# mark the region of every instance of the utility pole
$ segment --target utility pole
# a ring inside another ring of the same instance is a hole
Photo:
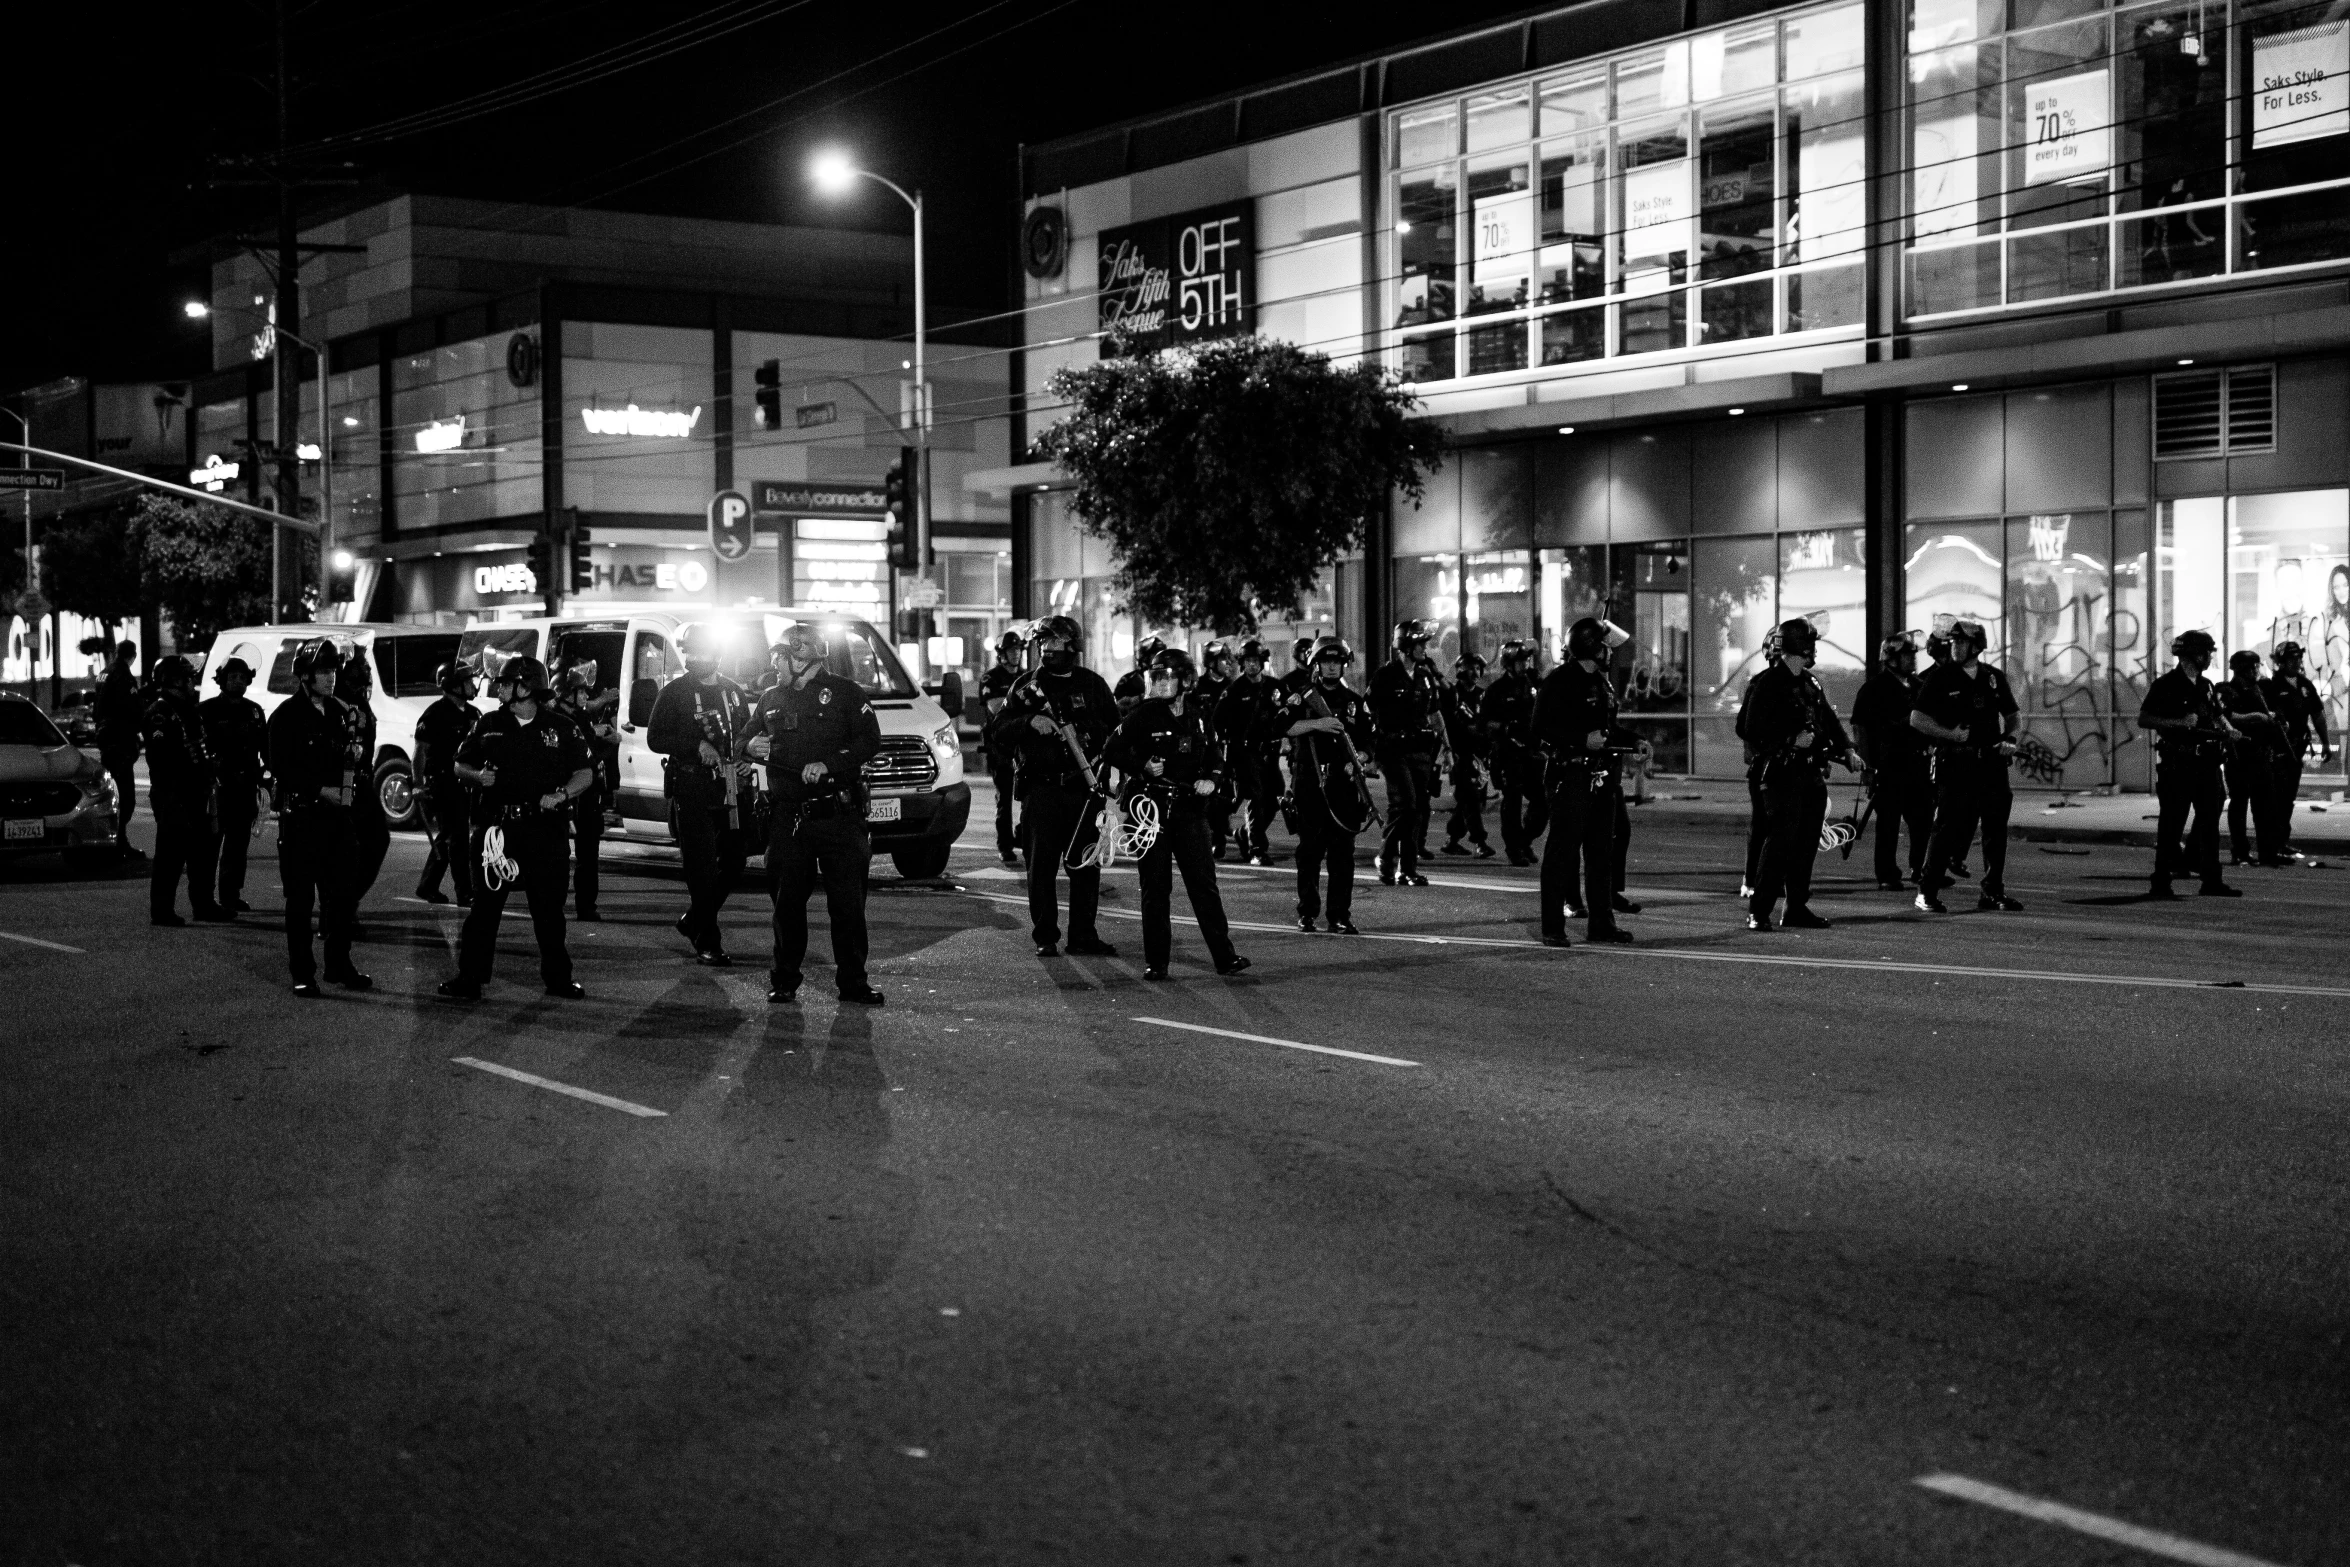
[[[291,333],[301,331],[297,189],[288,160],[290,148],[290,80],[287,0],[275,0],[276,174],[278,204],[275,322],[286,329],[273,333],[274,431],[277,465],[276,491],[280,513],[299,518],[299,395],[300,346]],[[327,539],[320,534],[319,615],[325,614],[327,595]],[[322,365],[321,401],[325,394]]]

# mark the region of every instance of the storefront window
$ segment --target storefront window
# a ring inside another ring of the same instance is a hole
[[[1393,566],[1394,600],[1399,618],[1420,618],[1433,623],[1436,633],[1428,652],[1446,670],[1462,649],[1461,609],[1461,556],[1448,554],[1399,559]],[[1366,651],[1366,665],[1374,665],[1387,654],[1385,647]]]
[[[381,535],[381,464],[378,372],[372,367],[330,376],[329,428],[333,446],[332,497],[337,534],[345,538],[373,539]]]
[[[1848,713],[1871,661],[1866,632],[1867,581],[1864,528],[1785,533],[1779,536],[1779,590],[1777,620],[1783,621],[1800,616],[1810,621],[1820,637],[1814,669],[1839,713]]]
[[[536,517],[543,512],[541,408],[537,387],[516,387],[506,370],[509,333],[499,333],[400,357],[392,365],[393,509],[400,525],[411,530],[504,518]]]
[[[1530,551],[1514,550],[1467,555],[1464,565],[1463,628],[1462,649],[1494,661],[1502,642],[1533,637],[1533,621],[1534,599]]]
[[[708,331],[581,322],[563,323],[564,503],[591,512],[702,516],[715,487],[712,336]]]
[[[1982,625],[1992,645],[1985,656],[2002,663],[2003,531],[1999,522],[1913,524],[1906,525],[1904,562],[1905,628],[1920,633],[1947,631],[1953,620],[1972,620]]]

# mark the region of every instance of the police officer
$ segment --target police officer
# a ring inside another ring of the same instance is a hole
[[[1783,895],[1786,907],[1780,923],[1789,928],[1825,928],[1831,923],[1808,908],[1812,868],[1827,807],[1826,775],[1832,761],[1858,772],[1864,766],[1811,667],[1817,651],[1817,633],[1808,621],[1796,617],[1778,627],[1778,662],[1755,676],[1747,692],[1744,735],[1753,758],[1749,776],[1763,808],[1764,836],[1758,874],[1748,906],[1747,929],[1772,930],[1772,913]]]
[[[371,706],[372,679],[366,652],[357,648],[338,670],[335,694],[343,704],[348,746],[360,787],[351,807],[355,849],[351,870],[351,895],[355,907],[363,901],[378,877],[390,847],[390,829],[374,774],[377,756],[377,721]]]
[[[227,915],[251,911],[242,896],[251,837],[260,812],[260,793],[267,779],[267,725],[263,710],[246,696],[254,673],[245,660],[231,657],[213,672],[220,693],[200,704],[199,713],[207,744],[216,763],[214,861],[192,870],[192,886],[198,877]]]
[[[2277,644],[2273,653],[2273,674],[2261,684],[2281,729],[2282,746],[2272,768],[2272,783],[2275,793],[2278,854],[2285,863],[2302,857],[2291,845],[2292,825],[2305,759],[2314,739],[2322,762],[2330,760],[2333,749],[2320,694],[2303,671],[2305,652],[2299,644],[2288,641]]]
[[[175,912],[178,882],[187,875],[192,909],[197,920],[229,920],[235,916],[217,905],[209,872],[215,855],[213,809],[218,772],[194,694],[197,674],[190,660],[174,654],[158,661],[154,670],[155,689],[147,702],[140,735],[149,763],[150,803],[156,822],[156,845],[150,872],[151,924],[178,928],[188,923]]]
[[[872,850],[865,820],[864,766],[882,749],[878,720],[861,685],[826,671],[829,644],[813,625],[793,624],[780,640],[782,678],[763,695],[737,747],[737,756],[765,764],[775,805],[765,863],[773,902],[774,955],[767,1000],[773,1005],[796,1000],[808,939],[806,905],[819,876],[825,887],[839,1000],[881,1006],[885,996],[868,983],[865,902]]]
[[[1376,732],[1367,702],[1344,683],[1355,655],[1343,639],[1327,635],[1313,649],[1310,683],[1282,700],[1279,721],[1291,748],[1290,808],[1297,837],[1297,916],[1300,930],[1313,932],[1317,916],[1326,912],[1329,931],[1344,935],[1359,934],[1350,917],[1356,837],[1371,817],[1366,758],[1374,751]],[[1327,898],[1321,890],[1326,866]]]
[[[123,859],[137,860],[147,857],[130,844],[129,829],[137,799],[135,767],[140,752],[145,703],[134,667],[138,648],[127,640],[114,644],[94,699],[93,718],[101,763],[116,787],[118,840]]]
[[[1513,638],[1503,643],[1498,652],[1501,674],[1483,693],[1479,711],[1491,749],[1492,780],[1500,798],[1499,817],[1504,850],[1512,866],[1534,865],[1533,842],[1548,826],[1548,807],[1540,757],[1533,743],[1532,720],[1538,694],[1533,674],[1534,648],[1530,642]]]
[[[1928,665],[1926,674],[1950,664],[1953,660],[1951,629],[1956,617],[1946,612],[1934,616],[1934,625],[1925,638],[1925,649]],[[1956,880],[1969,880],[1973,876],[1966,860],[1972,837],[1962,837],[1955,844],[1947,874]],[[1929,772],[1931,768],[1931,753],[1929,749]]]
[[[449,877],[458,907],[469,907],[480,868],[471,853],[467,787],[455,772],[456,756],[482,714],[473,704],[479,687],[473,666],[462,662],[447,662],[436,669],[435,682],[441,694],[417,720],[414,774],[428,837],[428,850],[415,896],[434,905],[450,901],[440,890],[444,870]]]
[[[1542,857],[1540,932],[1545,945],[1567,947],[1566,920],[1579,906],[1587,921],[1587,940],[1626,943],[1633,939],[1616,924],[1617,912],[1636,912],[1618,892],[1619,815],[1623,814],[1620,754],[1638,743],[1619,726],[1617,697],[1608,663],[1610,651],[1625,639],[1621,631],[1594,617],[1583,617],[1569,629],[1565,659],[1541,682],[1532,723],[1533,736],[1547,761],[1549,833]],[[1584,887],[1580,901],[1576,897],[1577,869]]]
[[[1119,678],[1112,692],[1117,711],[1121,718],[1142,701],[1146,691],[1146,675],[1157,655],[1166,646],[1164,638],[1156,634],[1145,635],[1135,646],[1135,666]]]
[[[1200,674],[1185,703],[1197,713],[1212,739],[1216,734],[1216,720],[1222,699],[1229,693],[1236,681],[1237,670],[1231,643],[1217,638],[1203,647],[1199,660]],[[1222,861],[1232,834],[1232,818],[1235,808],[1235,775],[1227,752],[1220,787],[1208,806],[1207,819],[1213,841],[1214,859]]]
[[[1883,639],[1877,669],[1863,685],[1854,702],[1851,727],[1855,745],[1868,766],[1871,803],[1877,829],[1874,857],[1875,878],[1881,890],[1902,891],[1921,875],[1933,823],[1933,798],[1927,744],[1909,719],[1917,694],[1917,646],[1911,634],[1901,633]],[[1903,880],[1900,851],[1904,827],[1909,836],[1908,881]]]
[[[662,688],[647,727],[647,748],[665,757],[664,775],[671,829],[681,851],[690,903],[676,923],[679,933],[693,946],[698,964],[729,967],[718,916],[743,871],[748,851],[743,781],[733,757],[755,707],[751,695],[721,671],[722,633],[715,627],[698,623],[686,629],[682,649],[685,672]]]
[[[2261,657],[2251,650],[2237,650],[2229,659],[2230,678],[2215,689],[2223,711],[2245,738],[2229,749],[2225,763],[2232,865],[2257,863],[2272,867],[2285,863],[2275,817],[2275,760],[2283,748],[2283,731],[2271,710],[2260,674]]]
[[[2174,667],[2153,682],[2137,716],[2138,727],[2155,733],[2158,830],[2151,898],[2173,898],[2173,877],[2184,872],[2199,875],[2204,896],[2238,897],[2242,891],[2223,882],[2217,838],[2224,794],[2223,770],[2226,747],[2244,737],[2229,720],[2206,673],[2216,653],[2216,642],[2206,630],[2190,629],[2176,634],[2171,645]]]
[[[457,753],[456,772],[479,790],[473,850],[484,869],[462,929],[458,973],[438,987],[439,994],[455,999],[478,999],[492,975],[498,930],[511,885],[519,878],[529,906],[546,995],[570,1000],[582,996],[564,940],[569,818],[578,797],[593,787],[593,761],[588,745],[575,724],[552,706],[545,666],[533,657],[509,659],[499,672],[506,705],[482,718]]]
[[[1387,814],[1378,865],[1382,884],[1428,885],[1418,870],[1419,857],[1430,823],[1439,737],[1436,730],[1443,687],[1427,651],[1434,631],[1426,622],[1408,618],[1394,625],[1391,641],[1394,656],[1370,678],[1367,696],[1377,734],[1377,763],[1386,787]]]
[[[1017,777],[1013,752],[985,738],[1004,711],[1004,701],[1019,678],[1026,641],[1016,632],[1007,630],[998,638],[994,648],[996,662],[981,678],[978,693],[984,753],[988,772],[995,794],[995,833],[999,856],[1005,867],[1018,867],[1018,837],[1013,823]]]
[[[1447,837],[1440,852],[1458,857],[1472,853],[1463,840],[1473,845],[1476,858],[1494,857],[1482,820],[1488,794],[1485,769],[1494,750],[1482,711],[1484,694],[1479,685],[1487,666],[1482,656],[1468,651],[1455,660],[1454,683],[1445,696],[1449,704],[1448,721],[1453,742],[1453,764],[1450,782],[1455,804],[1447,822]]]
[[[575,919],[598,923],[600,841],[603,835],[606,804],[616,791],[618,758],[617,689],[602,684],[600,662],[592,656],[583,656],[568,667],[553,705],[579,728],[589,747],[595,783],[573,803],[571,825],[574,848],[574,885]]]
[[[270,714],[267,726],[269,766],[276,788],[280,872],[286,903],[286,937],[294,994],[311,999],[322,995],[311,944],[314,903],[323,940],[325,978],[345,988],[365,991],[373,981],[353,966],[351,951],[356,922],[354,805],[363,788],[373,789],[354,769],[350,749],[351,727],[341,702],[332,695],[343,659],[337,645],[320,637],[299,647],[289,664],[298,688]]]
[[[1241,814],[1241,833],[1248,863],[1259,866],[1272,865],[1268,832],[1281,795],[1278,713],[1285,694],[1268,675],[1269,649],[1262,641],[1249,637],[1238,649],[1239,673],[1224,692],[1209,723],[1229,769],[1230,789]]]
[[[1303,691],[1314,679],[1312,667],[1320,642],[1330,639],[1305,636],[1293,640],[1291,648],[1291,668],[1281,675],[1278,682],[1285,695],[1293,696]]]
[[[1055,881],[1064,869],[1064,856],[1094,805],[1093,789],[1061,729],[1066,724],[1090,763],[1096,760],[1118,720],[1115,698],[1100,676],[1079,663],[1082,635],[1073,618],[1054,614],[1033,628],[1039,666],[1020,678],[1007,697],[1004,714],[990,727],[990,738],[1015,752],[1033,935],[1039,957],[1057,956],[1061,933]],[[1068,952],[1081,955],[1115,956],[1115,948],[1100,938],[1096,925],[1100,886],[1100,868],[1093,865],[1067,871],[1070,893]]]
[[[1763,759],[1749,735],[1749,712],[1758,687],[1751,678],[1741,697],[1740,707],[1734,722],[1734,733],[1742,744],[1742,759],[1747,771],[1749,823],[1739,898],[1750,901],[1762,879],[1761,868],[1769,818],[1763,797],[1758,766]],[[1765,671],[1780,667],[1779,627],[1773,626],[1766,634],[1760,651]]]
[[[1149,673],[1144,700],[1124,718],[1104,749],[1106,758],[1128,782],[1125,807],[1131,820],[1147,810],[1157,819],[1158,833],[1137,864],[1141,895],[1146,980],[1166,980],[1171,954],[1171,897],[1174,872],[1180,870],[1188,899],[1218,974],[1231,975],[1250,966],[1234,949],[1216,881],[1209,815],[1225,778],[1221,753],[1196,704],[1197,672],[1188,653],[1169,647],[1158,652]]]
[[[2017,749],[2018,705],[2004,673],[1981,660],[1988,638],[1980,623],[1960,620],[1949,629],[1951,660],[1936,666],[1921,680],[1911,715],[1912,728],[1934,743],[1935,825],[1914,906],[1924,912],[1947,912],[1938,895],[1951,882],[1947,870],[1969,837],[1980,829],[1984,862],[1978,909],[2017,911],[2024,905],[2004,892],[2003,874],[2013,797],[2007,767]]]

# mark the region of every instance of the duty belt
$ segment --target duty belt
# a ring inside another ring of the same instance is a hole
[[[518,804],[500,804],[489,807],[489,819],[496,823],[518,822],[558,816],[560,811],[546,809],[534,802]]]

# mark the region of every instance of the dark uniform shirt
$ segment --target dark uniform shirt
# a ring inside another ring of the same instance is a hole
[[[1187,708],[1196,710],[1212,736],[1215,732],[1216,715],[1222,702],[1237,683],[1235,679],[1201,675],[1187,699]]]
[[[199,704],[199,713],[207,741],[218,768],[218,778],[223,790],[242,789],[245,803],[248,807],[267,770],[267,721],[262,709],[249,698],[222,693]]]
[[[1964,750],[1991,751],[2006,737],[2006,718],[2020,711],[2004,672],[1988,664],[1978,662],[1972,675],[1955,660],[1937,665],[1921,678],[1912,707],[1946,729],[1964,729],[1970,734]],[[1945,749],[1960,749],[1941,742]]]
[[[2224,737],[2219,730],[2221,708],[2215,687],[2208,679],[2178,666],[2154,680],[2142,704],[2138,722],[2146,728],[2149,719],[2197,719],[2198,734],[2169,729],[2154,729],[2158,754],[2164,757],[2218,759],[2224,750]]]
[[[793,803],[835,797],[861,810],[865,798],[862,768],[881,752],[879,721],[863,688],[851,680],[820,671],[801,687],[782,680],[761,695],[756,709],[737,744],[737,757],[748,757],[749,740],[763,734],[771,743],[767,763],[770,791],[778,801]],[[803,768],[816,761],[826,764],[827,775],[813,786],[803,781]]]
[[[1038,734],[1030,720],[1041,714],[1073,727],[1089,759],[1096,759],[1118,720],[1115,699],[1105,682],[1093,671],[1080,667],[1059,673],[1041,669],[1024,675],[1007,697],[1004,713],[991,725],[990,736],[1012,751],[1017,761],[1021,798],[1038,786],[1084,790],[1084,777],[1060,733]]]
[[[1366,693],[1381,750],[1404,752],[1435,751],[1437,743],[1431,723],[1443,699],[1441,685],[1433,670],[1424,664],[1408,664],[1398,657],[1384,664],[1372,676]]]
[[[482,789],[481,798],[491,809],[501,811],[535,811],[542,796],[565,789],[575,774],[591,765],[590,753],[582,734],[570,718],[541,702],[536,719],[526,725],[507,707],[485,715],[459,749],[458,760],[471,767],[495,769],[495,782]]]
[[[277,809],[294,813],[321,807],[320,790],[359,786],[350,764],[345,704],[332,697],[319,699],[307,691],[299,691],[280,704],[270,716],[267,724],[269,768],[277,783]]]
[[[991,766],[1000,768],[1011,765],[1011,754],[992,734],[993,724],[1002,715],[1003,703],[1023,673],[1014,665],[998,662],[981,676],[978,688],[978,698],[981,714],[983,742]]]
[[[1810,761],[1840,755],[1850,748],[1849,738],[1817,678],[1808,669],[1800,676],[1778,663],[1757,674],[1749,684],[1742,713],[1743,737],[1747,744],[1752,773],[1793,752],[1797,736],[1808,730],[1814,738],[1800,759]]]
[[[731,756],[751,720],[754,699],[736,682],[722,675],[708,685],[689,674],[672,679],[662,690],[647,726],[647,748],[666,757],[665,789],[670,798],[716,806],[724,803],[724,776],[720,770],[701,762],[699,746],[707,740],[723,758]]]
[[[1105,756],[1126,778],[1173,800],[1175,812],[1189,817],[1205,814],[1212,796],[1202,796],[1191,786],[1202,779],[1221,786],[1225,773],[1223,754],[1197,707],[1187,700],[1183,713],[1176,714],[1167,700],[1147,699],[1126,716],[1107,743]],[[1163,763],[1163,771],[1154,778],[1145,765],[1154,760]]]
[[[160,690],[149,700],[143,717],[141,735],[153,788],[180,797],[208,797],[218,774],[197,703],[191,694]]]
[[[1285,734],[1295,724],[1325,716],[1316,706],[1327,707],[1328,715],[1339,719],[1358,755],[1368,756],[1377,734],[1366,699],[1342,683],[1332,686],[1309,682],[1284,697],[1273,723],[1274,734]],[[1296,736],[1292,742],[1297,765],[1292,768],[1293,786],[1302,797],[1319,798],[1327,780],[1331,788],[1353,789],[1353,784],[1340,782],[1349,759],[1335,736],[1308,734]]]
[[[1121,675],[1112,690],[1113,700],[1118,711],[1122,714],[1129,712],[1143,699],[1147,690],[1147,683],[1144,671],[1138,668]]]
[[[1606,734],[1608,744],[1631,743],[1617,725],[1618,701],[1611,675],[1604,663],[1598,671],[1585,670],[1579,661],[1569,659],[1550,672],[1539,685],[1530,723],[1534,743],[1554,759],[1563,760],[1589,755],[1588,736],[1595,731]]]
[[[416,727],[416,774],[429,794],[445,794],[452,799],[460,783],[454,770],[458,752],[482,716],[479,709],[445,693],[422,713]]]
[[[1491,744],[1482,718],[1484,691],[1473,683],[1456,682],[1446,690],[1451,740],[1456,758],[1461,760],[1490,753]]]
[[[2284,741],[2260,681],[2233,678],[2216,686],[2215,693],[2222,709],[2247,737],[2239,745],[2239,757],[2259,757],[2283,753]]]
[[[2283,733],[2284,751],[2288,757],[2298,758],[2308,751],[2313,737],[2326,746],[2331,743],[2325,720],[2322,701],[2316,688],[2304,675],[2276,673],[2264,678],[2260,683],[2271,711],[2277,718]]]
[[[1244,751],[1262,751],[1277,743],[1286,725],[1275,723],[1287,693],[1270,678],[1251,679],[1245,676],[1232,680],[1209,721],[1211,731],[1226,749],[1228,759]]]
[[[1915,773],[1927,754],[1925,739],[1910,722],[1918,691],[1918,681],[1889,668],[1881,668],[1867,679],[1856,698],[1850,719],[1858,750],[1873,769],[1903,777]]]
[[[1524,672],[1513,671],[1502,674],[1481,694],[1480,717],[1496,754],[1507,756],[1521,753],[1532,744],[1532,722],[1537,700],[1537,687],[1531,676]]]
[[[137,751],[140,745],[143,714],[137,678],[125,667],[111,664],[101,680],[93,706],[93,717],[100,749],[105,752]]]

